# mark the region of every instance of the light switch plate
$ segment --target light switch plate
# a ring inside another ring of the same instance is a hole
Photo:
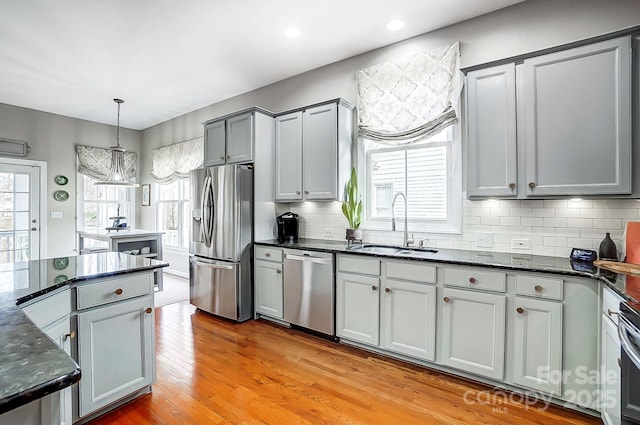
[[[476,246],[478,247],[489,248],[493,247],[493,233],[478,233],[477,235],[476,242]]]
[[[59,211],[53,211],[50,213],[50,217],[53,219],[59,219],[63,218],[63,212]]]

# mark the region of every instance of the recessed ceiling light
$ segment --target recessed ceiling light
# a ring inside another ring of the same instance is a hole
[[[387,24],[387,29],[390,31],[397,31],[403,28],[405,24],[402,20],[396,19],[394,19]]]
[[[285,36],[289,38],[296,38],[300,37],[301,33],[299,29],[295,27],[289,27],[285,32]]]

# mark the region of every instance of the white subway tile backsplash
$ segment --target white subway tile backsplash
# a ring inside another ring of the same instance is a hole
[[[462,234],[446,234],[414,232],[410,223],[408,231],[413,234],[415,240],[425,240],[425,245],[441,249],[458,249],[503,252],[524,252],[511,249],[511,240],[516,239],[529,239],[531,248],[527,254],[567,257],[572,247],[597,250],[607,231],[621,250],[623,233],[627,221],[640,219],[640,200],[580,200],[562,199],[557,200],[499,200],[463,201]],[[305,203],[276,204],[276,215],[290,210],[301,215],[300,237],[328,239],[324,230],[330,229],[334,240],[343,240],[347,223],[341,211],[341,204],[337,202],[303,202]],[[401,244],[403,239],[401,219],[397,232],[387,230],[364,230],[364,241],[373,243]],[[494,244],[492,248],[478,248],[476,242],[478,233],[494,233]]]

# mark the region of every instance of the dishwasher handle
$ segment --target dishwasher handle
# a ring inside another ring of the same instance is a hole
[[[314,263],[319,264],[324,264],[328,265],[332,264],[333,260],[332,258],[325,258],[309,256],[302,256],[290,254],[285,254],[285,259],[301,261]]]
[[[191,258],[191,262],[200,266],[202,266],[215,269],[229,270],[233,270],[233,266],[225,265],[223,265],[212,263],[200,261]]]

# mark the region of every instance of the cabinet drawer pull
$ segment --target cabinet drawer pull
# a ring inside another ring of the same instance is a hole
[[[469,280],[469,282],[473,284],[474,283],[476,283],[476,279],[474,277],[470,277]]]
[[[306,190],[305,189],[304,194],[308,195],[310,193],[308,192],[310,191]]]
[[[375,291],[379,288],[377,286],[373,285],[371,286],[373,287],[371,287],[373,291]]]
[[[448,303],[450,302],[450,298],[445,296],[443,299],[444,302]]]
[[[393,291],[389,288],[385,288],[385,292],[387,293],[391,293]]]
[[[524,313],[524,309],[521,307],[519,307],[516,309],[517,313],[522,314]]]
[[[510,182],[509,187],[511,190],[515,189],[516,185],[515,183],[511,183]]]
[[[219,158],[220,160],[224,160],[225,158],[222,154]]]
[[[276,273],[279,274],[281,274],[282,273],[280,269],[276,269]]]
[[[536,285],[534,288],[535,291],[539,293],[543,291],[543,287],[539,285]]]
[[[535,182],[529,182],[528,187],[529,185],[529,188],[533,190],[535,188],[536,184]]]
[[[119,288],[115,290],[114,293],[116,295],[122,295],[123,291],[123,289],[121,288]]]
[[[265,257],[270,257],[270,253],[266,252],[268,253],[265,253]]]
[[[609,316],[617,315],[620,313],[618,312],[612,311],[611,309],[607,309],[607,312]]]
[[[150,307],[149,307],[145,309],[145,313],[149,314],[154,310]]]
[[[67,341],[67,339],[74,339],[76,335],[76,333],[75,331],[71,331],[70,333],[64,335],[63,341]]]

